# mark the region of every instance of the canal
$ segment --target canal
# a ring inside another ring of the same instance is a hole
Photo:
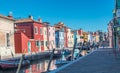
[[[27,67],[21,68],[20,72],[18,73],[39,73],[43,72],[47,70],[48,62],[49,64],[49,59],[43,59],[39,60],[31,62],[31,65]],[[55,66],[55,61],[60,58],[56,58],[58,59],[54,59],[52,60],[50,70],[53,70],[57,68],[56,64]],[[11,69],[13,70],[0,70],[0,73],[16,73],[16,69]]]
[[[27,67],[21,68],[20,72],[18,73],[41,73],[46,71],[47,69],[48,64],[49,62],[49,58],[45,59],[43,59],[31,62],[31,65]],[[53,70],[59,68],[55,65],[55,61],[61,58],[56,58],[52,60],[50,70]],[[11,69],[13,70],[0,70],[0,73],[16,73],[16,69]],[[82,51],[81,53],[83,56],[86,55],[87,52],[86,51]],[[59,65],[59,67],[60,67],[60,66]]]

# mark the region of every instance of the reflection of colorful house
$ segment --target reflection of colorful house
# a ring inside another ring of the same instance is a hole
[[[5,59],[6,58],[10,56],[11,56],[11,52],[13,52],[14,55],[14,20],[13,20],[11,15],[7,16],[9,17],[1,15],[0,16],[0,53],[1,59],[3,55]]]
[[[31,65],[30,68],[25,70],[25,73],[41,73],[42,72],[40,68],[39,64],[33,64],[35,65]]]
[[[37,51],[43,52],[44,50],[44,40],[43,29],[43,25],[40,19],[37,21],[33,20],[33,17],[31,16],[28,17],[30,18],[24,19],[16,20],[15,25],[16,34],[20,33],[18,34],[21,36],[15,35],[16,36],[15,39],[15,51],[16,53],[20,53],[24,52],[19,50],[22,50],[20,49],[27,50],[26,52],[30,52],[28,51],[33,52],[39,52]],[[28,39],[23,39],[26,38],[27,38],[28,36]],[[17,38],[18,36],[19,38],[20,39]]]
[[[47,67],[48,67],[49,60],[44,60],[46,61],[41,61],[36,64],[29,65],[31,66],[29,68],[25,70],[25,73],[41,73],[47,71]],[[55,60],[54,59],[51,63],[50,70],[55,70],[57,68],[55,64]]]

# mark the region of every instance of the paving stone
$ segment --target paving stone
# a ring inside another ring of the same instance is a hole
[[[113,53],[113,49],[103,48],[105,49],[99,49],[91,54],[82,59],[81,59],[78,61],[67,67],[63,69],[56,73],[120,73],[120,52],[115,53],[114,51]]]

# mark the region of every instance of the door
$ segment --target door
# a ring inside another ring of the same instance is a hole
[[[28,53],[31,53],[31,42],[29,40],[28,45]]]

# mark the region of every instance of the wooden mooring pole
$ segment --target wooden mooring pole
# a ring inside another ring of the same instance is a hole
[[[76,47],[77,42],[77,38],[76,37],[75,41],[72,52],[72,58],[71,58],[73,62],[74,58],[74,51]]]
[[[19,63],[16,73],[19,73],[21,66],[23,59],[24,55],[23,53]]]
[[[50,68],[51,62],[53,58],[55,49],[54,50],[53,48],[52,53],[50,57],[50,61],[49,61],[46,73],[48,73]]]

